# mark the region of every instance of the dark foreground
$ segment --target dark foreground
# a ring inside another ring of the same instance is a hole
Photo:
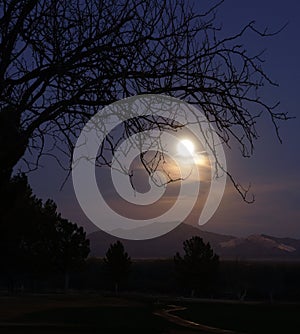
[[[160,300],[159,305],[156,298],[117,298],[108,296],[86,295],[40,295],[0,296],[0,334],[39,333],[51,334],[78,333],[167,333],[172,334],[222,332],[212,329],[204,330],[205,326],[189,326],[189,322],[185,323],[181,318],[212,327],[216,327],[243,333],[293,333],[295,328],[300,328],[300,304],[279,304],[214,301],[186,300]],[[170,303],[180,305],[183,310],[172,312],[170,319],[157,315],[169,308]],[[180,318],[176,320],[176,315]]]
[[[0,296],[0,334],[29,333],[61,334],[68,333],[129,333],[195,333],[187,328],[181,327],[162,318],[153,314],[156,308],[151,301],[139,301],[130,299],[89,295],[25,295],[21,296]]]

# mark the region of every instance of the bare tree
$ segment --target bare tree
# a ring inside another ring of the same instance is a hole
[[[10,177],[13,169],[27,151],[32,154],[33,160],[27,160],[29,169],[38,168],[40,156],[51,153],[49,145],[70,154],[75,140],[86,121],[102,107],[124,97],[146,93],[156,93],[174,96],[201,107],[209,120],[215,125],[222,140],[229,146],[232,140],[238,143],[244,156],[251,155],[257,134],[255,124],[262,113],[267,113],[278,132],[277,121],[288,119],[286,114],[275,110],[278,104],[270,105],[259,97],[260,88],[265,84],[276,85],[262,69],[261,54],[251,56],[242,44],[241,39],[249,31],[261,38],[273,35],[266,30],[260,31],[256,29],[253,22],[249,22],[234,35],[219,38],[220,29],[216,17],[217,11],[223,1],[215,2],[209,10],[197,14],[188,1],[152,0],[115,0],[111,1],[85,0],[23,0],[0,0],[0,7],[0,177],[2,186]],[[143,128],[145,120],[136,119],[126,125],[132,129]],[[247,190],[239,187],[232,177],[234,184],[245,200]],[[176,128],[177,124],[169,124],[166,120],[164,126]]]

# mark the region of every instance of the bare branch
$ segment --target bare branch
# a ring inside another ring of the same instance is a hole
[[[89,118],[101,108],[124,97],[148,93],[164,94],[180,98],[201,108],[210,122],[215,125],[221,140],[230,147],[233,142],[238,143],[243,156],[251,155],[258,135],[255,124],[262,115],[268,114],[280,141],[278,121],[290,119],[286,112],[276,112],[279,103],[270,104],[259,97],[260,88],[265,84],[273,86],[277,85],[264,70],[261,52],[252,57],[240,43],[246,33],[251,32],[259,38],[274,36],[283,29],[273,32],[256,28],[254,21],[248,23],[232,36],[219,38],[221,28],[218,24],[217,13],[224,1],[220,1],[201,13],[196,13],[188,1],[133,0],[93,1],[82,0],[20,1],[9,0],[0,3],[0,121],[1,131],[0,140],[1,163],[4,169],[10,171],[25,153],[26,149],[30,149],[36,158],[36,167],[42,154],[50,154],[43,149],[46,137],[52,138],[54,145],[69,154],[79,132]],[[164,128],[176,130],[178,123],[160,119],[143,119],[126,124],[124,135],[147,128]],[[245,200],[249,189],[242,187],[228,174],[235,187]],[[101,163],[109,163],[103,149],[99,151],[103,158]],[[6,148],[6,142],[15,142],[9,153]],[[109,144],[112,151],[119,142],[119,138]]]

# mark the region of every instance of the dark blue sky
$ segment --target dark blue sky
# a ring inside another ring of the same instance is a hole
[[[264,118],[258,126],[260,137],[256,143],[254,156],[248,160],[240,157],[239,152],[234,150],[228,154],[228,164],[235,176],[245,183],[252,182],[252,190],[256,197],[255,203],[250,205],[243,202],[229,183],[224,197],[219,209],[215,215],[203,228],[210,231],[236,235],[246,235],[254,233],[265,233],[280,236],[300,237],[300,152],[299,148],[300,140],[300,125],[298,99],[300,92],[300,73],[299,69],[300,49],[299,37],[300,29],[300,3],[295,0],[278,1],[262,0],[243,1],[227,0],[219,9],[218,20],[223,23],[224,35],[235,32],[248,21],[255,20],[258,28],[263,28],[267,26],[272,30],[276,30],[288,22],[288,26],[277,36],[262,40],[250,34],[244,39],[247,50],[254,53],[259,50],[266,49],[265,58],[265,71],[281,86],[273,89],[265,89],[263,93],[265,98],[271,102],[281,101],[280,110],[288,111],[290,115],[298,118],[281,124],[280,133],[283,140],[283,145],[278,141],[269,119]],[[63,190],[58,190],[65,175],[55,162],[45,158],[42,163],[43,167],[29,175],[29,180],[36,194],[43,199],[52,198],[57,202],[59,209],[65,217],[83,224],[89,232],[96,229],[84,216],[77,203],[72,187],[72,183],[70,179]],[[200,6],[202,1],[196,1],[196,8]]]

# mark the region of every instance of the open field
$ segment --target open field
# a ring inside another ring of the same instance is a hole
[[[76,296],[52,295],[41,295],[31,296],[4,297],[0,297],[0,320],[1,324],[0,333],[90,333],[95,333],[101,331],[101,333],[117,333],[124,332],[125,327],[129,333],[161,333],[166,326],[167,322],[153,315],[150,306],[144,303],[110,297],[78,295]]]
[[[182,303],[186,308],[185,310],[174,312],[177,315],[186,319],[209,326],[232,330],[243,333],[259,334],[278,333],[294,333],[296,328],[300,328],[300,304],[296,303],[270,303],[248,302],[229,302],[221,301],[219,302],[204,302]]]
[[[246,302],[220,301],[207,301],[195,299],[189,301],[181,299],[169,299],[159,305],[154,304],[155,297],[143,298],[130,297],[125,299],[91,294],[80,294],[76,295],[40,295],[0,296],[0,332],[4,334],[35,333],[55,334],[74,333],[121,333],[162,333],[177,334],[205,333],[202,331],[180,326],[152,313],[158,309],[168,309],[168,304],[173,303],[187,308],[173,313],[179,317],[208,326],[216,327],[231,330],[242,333],[292,333],[294,328],[300,328],[300,304],[295,304]]]

